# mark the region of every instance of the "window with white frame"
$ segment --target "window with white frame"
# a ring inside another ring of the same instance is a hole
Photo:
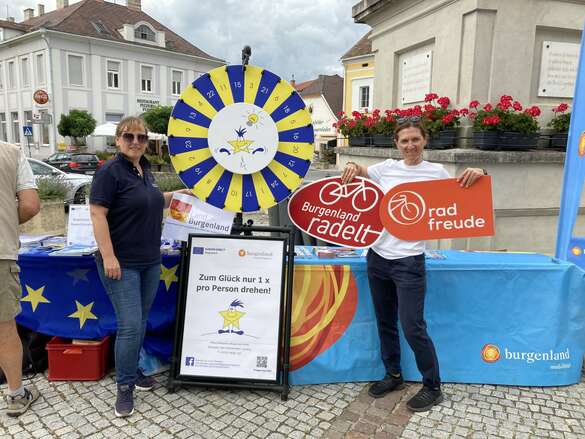
[[[120,89],[120,62],[114,61],[107,61],[107,78],[108,88],[115,89]]]
[[[0,140],[6,142],[8,141],[7,136],[6,114],[7,113],[0,113]]]
[[[42,146],[43,145],[49,146],[50,140],[49,129],[49,125],[47,124],[41,124],[36,126],[40,126],[39,142]],[[48,110],[40,110],[41,117],[44,117],[41,115],[49,113],[48,112]]]
[[[172,73],[172,94],[176,95],[180,95],[182,86],[182,82],[183,72],[181,71],[173,70]]]
[[[153,67],[149,66],[146,66],[142,65],[141,68],[141,91],[144,92],[148,92],[148,93],[152,92],[153,71]]]
[[[44,54],[40,53],[36,55],[36,75],[37,83],[40,84],[45,84],[46,82]]]
[[[363,108],[369,108],[370,104],[370,87],[368,86],[361,86],[359,90],[359,97],[360,107]]]
[[[116,124],[121,121],[124,115],[120,113],[105,113],[105,121],[108,122],[116,123]]]
[[[13,143],[20,144],[20,128],[19,117],[18,112],[11,112],[12,130]]]
[[[15,62],[13,61],[9,61],[8,64],[8,89],[12,89],[16,87],[15,68]]]
[[[3,90],[4,88],[4,64],[2,63],[0,63],[0,90]]]
[[[25,57],[21,58],[21,69],[22,83],[22,87],[30,87],[30,78],[29,63],[29,59],[28,57]]]
[[[68,57],[68,71],[69,85],[78,86],[83,86],[83,56],[73,55],[69,54]]]
[[[32,111],[28,110],[30,111],[24,111],[24,117],[25,125],[29,125],[28,126],[32,125],[32,119],[33,119],[32,115]]]
[[[147,26],[145,25],[139,25],[135,30],[135,38],[150,41],[155,41],[155,35],[154,31]]]

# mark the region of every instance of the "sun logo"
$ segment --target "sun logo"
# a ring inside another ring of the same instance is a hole
[[[580,256],[582,253],[582,249],[578,247],[573,247],[571,250],[572,254],[576,256]]]
[[[493,363],[499,360],[500,356],[500,352],[499,347],[493,344],[485,344],[481,351],[481,355],[483,360],[488,363]]]
[[[245,124],[249,127],[253,127],[257,129],[263,126],[264,126],[263,120],[261,115],[258,113],[254,111],[248,111],[243,116],[245,120]]]
[[[581,135],[579,140],[578,149],[578,153],[580,157],[581,157],[585,156],[585,130]]]
[[[242,249],[240,249],[238,253],[238,254],[240,257],[244,257],[246,255],[246,251]]]

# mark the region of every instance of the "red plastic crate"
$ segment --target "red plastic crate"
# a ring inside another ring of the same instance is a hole
[[[73,344],[60,337],[54,337],[47,343],[46,348],[48,352],[48,379],[51,381],[97,381],[104,377],[108,369],[108,357],[109,353],[110,337],[106,336],[99,344],[86,345],[80,344]]]

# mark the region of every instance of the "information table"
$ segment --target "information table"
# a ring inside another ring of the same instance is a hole
[[[442,380],[448,382],[549,386],[579,383],[585,343],[585,273],[575,265],[538,254],[474,253],[442,251],[435,254],[445,258],[427,259],[428,285],[425,314],[429,331],[435,343],[440,363]],[[291,384],[302,384],[353,381],[368,381],[378,379],[385,373],[380,359],[376,326],[367,281],[365,258],[332,259],[298,258],[295,265],[291,349]],[[98,338],[115,332],[115,320],[113,310],[99,280],[93,257],[52,257],[42,253],[20,255],[23,311],[17,319],[20,324],[43,333],[70,338]],[[149,317],[145,349],[162,358],[168,358],[172,348],[177,282],[178,256],[163,256],[160,288]],[[420,380],[411,351],[402,339],[403,371],[406,380]]]

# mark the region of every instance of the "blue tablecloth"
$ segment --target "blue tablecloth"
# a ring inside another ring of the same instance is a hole
[[[436,345],[443,382],[455,382],[550,386],[579,383],[585,342],[585,273],[573,264],[536,254],[474,253],[443,251],[444,259],[427,259],[428,285],[425,314],[430,333]],[[17,319],[20,324],[43,333],[70,338],[97,338],[115,332],[115,320],[112,308],[99,281],[93,257],[52,257],[42,254],[22,254],[19,259],[23,289],[23,311]],[[357,288],[354,307],[348,306],[345,317],[333,318],[327,338],[332,342],[291,373],[291,384],[349,381],[368,381],[380,378],[384,373],[379,354],[379,346],[363,258],[345,259],[298,258],[295,265],[295,298],[301,291],[304,271],[329,273],[343,266],[351,279],[347,291]],[[165,256],[162,261],[163,271],[158,293],[149,319],[145,349],[161,357],[170,356],[175,315],[177,256]],[[411,351],[403,341],[403,373],[408,380],[420,380]]]

